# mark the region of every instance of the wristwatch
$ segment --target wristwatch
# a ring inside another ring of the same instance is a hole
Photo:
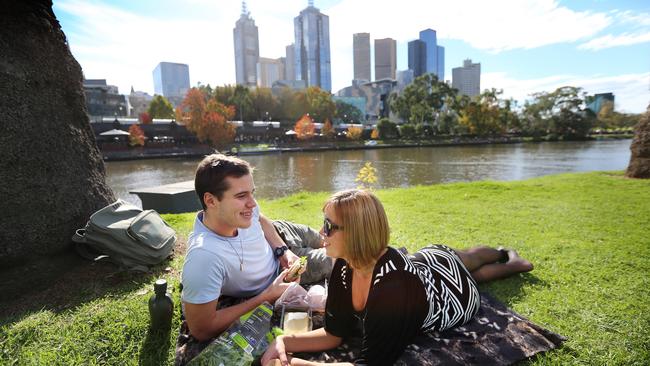
[[[284,246],[277,247],[273,250],[275,257],[278,258],[284,255],[284,253],[289,249],[286,245],[282,245]]]

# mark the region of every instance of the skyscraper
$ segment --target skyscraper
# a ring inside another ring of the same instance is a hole
[[[460,94],[472,97],[480,94],[480,63],[472,63],[471,59],[466,59],[463,63],[463,67],[452,68],[452,87],[458,89]]]
[[[290,45],[286,46],[285,70],[285,75],[284,79],[290,81],[295,80],[296,75],[295,70],[295,48],[294,43]]]
[[[420,76],[426,73],[426,43],[418,39],[419,40],[414,40],[408,43],[408,68],[413,71],[413,76],[416,77]]]
[[[285,66],[285,58],[272,59],[268,58],[260,57],[257,64],[257,87],[263,87],[270,88],[275,81],[284,79]]]
[[[437,39],[436,31],[431,29],[427,29],[419,32],[419,39],[426,44],[426,73],[433,73],[437,75],[438,72]]]
[[[233,30],[236,73],[236,83],[248,86],[255,86],[257,82],[256,68],[259,57],[259,50],[258,29],[254,21],[250,16],[250,12],[246,9],[246,1],[242,1],[242,13]]]
[[[353,52],[354,74],[354,80],[362,80],[371,81],[371,66],[370,59],[371,55],[370,46],[370,37],[369,33],[358,33],[353,35]]]
[[[438,77],[439,81],[444,81],[445,76],[444,71],[444,66],[445,64],[444,59],[445,55],[445,51],[444,47],[438,45],[437,48],[437,71],[436,73]]]
[[[177,105],[180,103],[189,89],[190,85],[189,74],[189,66],[185,64],[166,62],[160,62],[153,71],[154,87],[155,94],[161,95],[167,98],[172,104]]]
[[[379,39],[375,40],[375,80],[379,80],[388,78],[394,80],[396,76],[395,74],[396,68],[396,41],[390,38],[383,39]]]
[[[321,13],[313,4],[313,0],[310,0],[307,7],[294,19],[295,51],[295,70],[296,80],[302,80],[306,81],[307,86],[317,86],[326,91],[331,91],[331,66],[329,32],[329,17]]]

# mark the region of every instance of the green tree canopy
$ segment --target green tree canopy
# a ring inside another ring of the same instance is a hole
[[[306,89],[305,94],[305,99],[308,106],[310,116],[314,121],[323,123],[326,119],[333,120],[336,110],[336,106],[332,99],[332,97],[330,93],[321,89],[318,87],[313,86]]]
[[[433,74],[426,74],[416,78],[413,83],[409,84],[400,94],[392,94],[390,99],[391,107],[405,121],[412,124],[423,123],[435,123],[439,114],[445,105],[455,97],[457,91],[444,82],[438,80],[437,76]]]
[[[363,114],[357,107],[353,105],[340,100],[335,101],[336,111],[336,118],[345,123],[360,123],[364,118]]]
[[[149,103],[148,113],[151,118],[155,118],[168,119],[174,118],[174,108],[172,104],[163,96],[159,95],[155,95],[150,104]]]

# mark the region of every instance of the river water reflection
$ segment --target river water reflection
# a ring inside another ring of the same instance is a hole
[[[629,161],[631,139],[608,141],[524,143],[520,144],[382,149],[273,154],[243,157],[255,167],[256,197],[261,198],[276,198],[301,191],[324,191],[331,192],[356,186],[355,179],[360,168],[369,160],[377,170],[378,188],[387,188],[461,181],[492,180],[518,180],[555,173],[602,170],[621,170],[626,168]],[[160,159],[106,163],[108,183],[118,197],[140,205],[140,201],[136,196],[129,194],[129,190],[179,182],[193,179],[196,166],[200,159]]]

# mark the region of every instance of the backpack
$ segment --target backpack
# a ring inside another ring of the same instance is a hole
[[[75,244],[75,248],[82,257],[96,261],[106,259],[122,267],[126,267],[134,270],[147,271],[148,267],[160,263],[170,256],[176,240],[175,232],[160,216],[155,210],[143,210],[122,200],[117,201],[103,208],[92,214],[85,228],[77,230],[72,239]]]

